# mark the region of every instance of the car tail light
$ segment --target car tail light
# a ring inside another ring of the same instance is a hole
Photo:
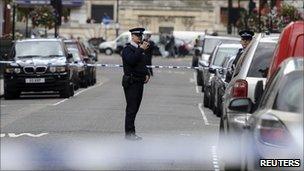
[[[236,98],[247,97],[248,89],[248,84],[246,80],[239,79],[241,80],[237,80],[234,85],[231,91],[232,97]]]
[[[286,146],[290,144],[291,142],[291,137],[289,132],[285,126],[279,119],[274,116],[267,114],[268,115],[264,115],[260,121],[257,127],[257,132],[258,138],[261,142],[272,145],[279,146]]]

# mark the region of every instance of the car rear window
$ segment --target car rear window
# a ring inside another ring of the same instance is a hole
[[[277,43],[271,42],[262,42],[260,43],[259,43],[257,48],[253,57],[253,59],[248,72],[247,75],[249,77],[253,77],[266,78],[267,76],[268,71],[269,67],[272,57],[276,44]]]
[[[279,89],[278,93],[277,93],[275,101],[273,105],[273,109],[278,110],[284,111],[288,112],[303,113],[303,97],[304,87],[303,83],[304,81],[303,72],[301,71],[297,71],[289,74],[285,76],[285,78],[282,82]]]
[[[225,58],[228,57],[235,56],[237,53],[239,49],[240,48],[219,48],[219,49],[216,54],[215,57],[213,64],[213,65],[218,66],[223,66],[224,62],[225,62]]]

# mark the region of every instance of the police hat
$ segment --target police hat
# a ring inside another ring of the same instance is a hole
[[[146,29],[142,28],[137,27],[139,28],[135,28],[128,30],[132,33],[130,34],[142,35],[145,30]]]
[[[254,35],[254,32],[249,30],[243,30],[239,32],[239,34],[242,38],[243,39],[247,40],[251,40]]]

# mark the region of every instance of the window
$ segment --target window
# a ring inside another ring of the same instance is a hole
[[[63,56],[64,53],[63,52],[60,42],[54,41],[31,41],[27,42],[22,42],[16,43],[15,50],[16,57],[20,58],[30,56],[40,56],[40,57],[44,56],[46,57],[51,55],[54,56],[58,55],[59,56]]]
[[[247,75],[249,77],[259,77],[266,78],[267,76],[268,71],[269,67],[272,57],[276,44],[277,43],[262,43],[264,42],[260,43],[259,44],[256,50],[248,72]]]
[[[216,54],[215,57],[214,62],[213,60],[213,65],[218,66],[223,66],[224,62],[225,62],[225,58],[229,57],[234,56],[236,55],[239,49],[237,48],[219,48],[219,49]]]
[[[101,23],[103,19],[104,18],[108,19],[113,20],[114,12],[113,14],[114,9],[113,5],[92,5],[91,14],[91,18],[97,23]]]
[[[289,112],[292,112],[299,113],[303,112],[303,97],[304,87],[303,82],[304,80],[302,71],[296,71],[286,75],[284,79],[280,85],[279,90],[276,96],[275,101],[273,105],[273,109],[278,110]]]
[[[212,38],[206,38],[204,42],[204,44],[203,53],[207,54],[211,54],[213,50],[216,46],[217,45],[219,45],[217,44],[221,42],[227,44],[231,43],[229,44],[238,43],[236,44],[240,43],[239,40],[222,39],[216,38],[218,39]]]
[[[282,73],[281,71],[281,67],[280,66],[277,70],[269,80],[266,84],[264,92],[259,105],[260,105],[260,108],[266,108],[267,105],[269,101],[272,94],[274,94],[274,91],[276,91],[278,86],[278,82],[281,77]]]

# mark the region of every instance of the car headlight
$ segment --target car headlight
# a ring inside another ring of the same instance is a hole
[[[22,71],[21,70],[20,68],[14,68],[14,72],[18,74]]]
[[[13,73],[14,72],[14,68],[5,68],[5,73]]]
[[[66,71],[66,67],[64,66],[59,66],[61,67],[56,67],[56,71],[59,72],[65,72]]]
[[[49,68],[50,72],[54,73],[57,72],[65,72],[66,71],[66,67],[64,66],[52,66]]]

